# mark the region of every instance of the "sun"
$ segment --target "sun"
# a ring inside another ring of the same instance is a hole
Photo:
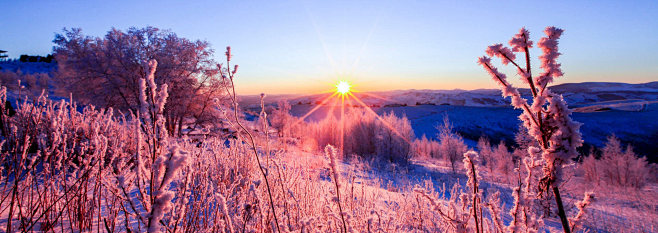
[[[349,83],[345,81],[339,81],[336,85],[336,91],[341,94],[344,95],[349,93],[350,91],[350,87],[351,87]]]

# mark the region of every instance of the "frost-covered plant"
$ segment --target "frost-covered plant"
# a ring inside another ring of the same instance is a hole
[[[53,229],[66,215],[70,229],[87,230],[92,226],[94,213],[100,210],[103,193],[100,188],[101,175],[108,166],[105,162],[113,160],[129,143],[117,143],[125,132],[120,126],[124,121],[114,118],[112,109],[99,111],[89,106],[79,112],[76,105],[62,101],[52,102],[43,91],[39,98],[32,100],[25,99],[17,108],[12,117],[3,105],[0,119],[3,139],[0,161],[2,169],[2,197],[0,203],[0,214],[6,216],[7,224],[4,229],[8,231],[30,231],[35,229],[46,230]],[[6,101],[6,88],[2,87],[0,94],[2,102]]]
[[[163,227],[168,228],[171,221],[165,221],[164,217],[175,209],[181,209],[184,203],[178,202],[172,202],[177,194],[185,194],[189,178],[181,180],[178,179],[183,170],[188,164],[189,156],[187,152],[181,151],[177,145],[170,143],[163,113],[165,104],[168,96],[166,83],[162,85],[159,90],[154,78],[157,65],[155,59],[148,62],[149,73],[139,81],[139,90],[140,110],[134,123],[136,145],[133,170],[124,167],[114,168],[118,171],[116,176],[117,188],[122,199],[124,199],[131,208],[132,213],[138,222],[137,227],[140,231],[161,232]],[[125,228],[131,229],[130,225]]]
[[[571,220],[571,230],[575,232],[577,228],[581,227],[581,225],[586,213],[586,207],[591,204],[594,200],[594,193],[592,192],[586,192],[582,201],[578,201],[576,204],[577,209],[579,210],[576,216],[572,219]]]
[[[467,194],[472,202],[469,209],[472,216],[475,222],[475,226],[476,232],[484,232],[484,226],[481,206],[480,204],[482,197],[478,186],[479,186],[478,180],[481,180],[477,171],[477,167],[476,162],[478,154],[473,151],[469,151],[463,154],[464,158],[463,161],[467,176],[468,177],[467,186],[469,194]]]
[[[523,111],[519,117],[530,135],[539,143],[544,165],[544,173],[540,183],[541,192],[548,192],[552,190],[556,200],[559,215],[565,232],[570,232],[570,228],[559,192],[559,187],[562,181],[561,170],[563,164],[568,163],[579,153],[575,149],[583,144],[579,130],[580,123],[573,121],[570,117],[571,112],[561,95],[553,93],[546,87],[556,78],[562,77],[561,64],[556,61],[560,54],[558,50],[558,41],[564,30],[554,27],[547,27],[544,31],[546,37],[541,38],[537,44],[543,53],[540,57],[542,72],[539,76],[533,77],[531,67],[529,50],[534,45],[529,36],[529,32],[523,27],[509,42],[511,49],[500,44],[489,46],[486,50],[487,56],[479,57],[478,62],[493,78],[501,87],[503,97],[511,97],[511,106]],[[492,65],[490,57],[499,57],[503,65],[513,64],[522,81],[529,86],[532,96],[532,104],[523,98],[517,88],[513,87],[509,82],[506,75],[500,72]],[[525,67],[521,67],[517,62],[515,53],[523,52],[525,56]]]
[[[416,185],[413,190],[417,194],[429,201],[428,205],[432,214],[438,216],[439,227],[434,231],[441,231],[445,232],[449,231],[463,233],[468,232],[468,222],[471,215],[464,210],[465,209],[457,207],[457,196],[460,196],[458,191],[460,187],[456,183],[451,194],[451,198],[448,200],[441,199],[436,192]],[[461,203],[467,203],[470,201],[462,198]],[[460,197],[466,197],[464,194]]]
[[[340,171],[338,168],[338,162],[336,156],[336,149],[330,145],[325,146],[325,153],[328,158],[329,156],[329,165],[335,186],[335,193],[336,197],[334,201],[337,205],[339,210],[339,214],[342,222],[342,227],[344,232],[347,232],[347,223],[346,225],[343,209],[341,204],[340,193],[341,186],[340,181]]]
[[[238,112],[238,102],[234,84],[234,78],[239,66],[235,65],[231,70],[230,63],[232,58],[231,47],[227,46],[225,54],[226,56],[226,68],[222,68],[222,64],[218,64],[218,69],[224,82],[228,82],[224,86],[232,104],[234,122],[238,127],[235,128],[240,132],[246,134],[249,143],[251,147],[258,166],[266,185],[268,197],[273,217],[274,217],[274,225],[278,232],[281,232],[277,216],[270,184],[265,169],[260,160],[259,155],[254,137],[250,131],[241,123]]]

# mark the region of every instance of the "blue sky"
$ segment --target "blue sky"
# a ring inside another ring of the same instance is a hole
[[[208,1],[0,1],[0,29],[0,49],[8,50],[11,58],[26,54],[38,55],[51,53],[53,36],[64,28],[80,27],[87,35],[102,36],[113,27],[118,28],[153,26],[171,30],[185,38],[207,40],[216,49],[216,59],[221,61],[225,45],[233,46],[234,62],[241,65],[237,82],[238,92],[245,94],[266,93],[315,93],[330,89],[337,80],[344,79],[352,82],[356,89],[364,91],[402,89],[463,89],[492,88],[496,86],[476,62],[477,57],[483,55],[485,47],[494,43],[506,43],[522,26],[528,28],[534,41],[538,41],[545,26],[555,26],[565,29],[560,46],[564,76],[556,82],[606,81],[638,83],[658,80],[658,1],[299,1]],[[540,51],[535,49],[530,52],[535,57],[534,68],[540,67],[537,58]],[[519,79],[511,69],[504,69],[515,80]]]

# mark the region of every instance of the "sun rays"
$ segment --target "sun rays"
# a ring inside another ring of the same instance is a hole
[[[378,114],[372,107],[367,104],[356,95],[357,93],[363,96],[373,97],[378,99],[387,100],[386,98],[373,94],[365,93],[361,93],[354,89],[352,85],[347,81],[341,80],[337,82],[332,90],[326,94],[333,93],[326,96],[319,101],[310,101],[316,105],[293,123],[293,127],[304,121],[315,112],[324,107],[327,107],[326,114],[323,119],[329,118],[339,110],[335,108],[340,106],[340,117],[338,122],[340,135],[339,141],[340,145],[336,145],[342,154],[343,152],[346,133],[348,133],[346,127],[347,123],[346,112],[350,110],[347,108],[364,108],[364,114],[373,115],[377,121],[381,122],[381,126],[385,127],[397,137],[403,139],[406,143],[411,144],[411,142],[392,125]]]
[[[312,25],[318,40],[325,54],[326,60],[328,63],[326,67],[331,67],[329,73],[335,75],[331,80],[338,80],[329,92],[322,92],[317,99],[321,101],[311,101],[311,104],[316,104],[309,111],[299,118],[293,123],[293,127],[301,123],[318,110],[326,112],[325,119],[337,115],[336,111],[340,111],[339,115],[340,117],[338,124],[340,128],[340,145],[337,145],[342,153],[344,149],[344,142],[346,133],[346,113],[349,113],[350,108],[361,108],[365,109],[364,114],[372,114],[385,127],[408,143],[412,143],[404,137],[388,122],[378,115],[376,111],[374,110],[358,97],[369,97],[385,101],[390,101],[386,97],[382,97],[372,93],[363,93],[355,89],[355,83],[349,82],[349,78],[356,76],[357,68],[363,56],[365,56],[371,38],[375,32],[382,18],[388,11],[387,9],[381,9],[373,19],[373,23],[368,31],[367,35],[360,44],[361,45],[356,56],[342,56],[338,57],[332,54],[324,34],[316,20],[318,19],[306,5],[304,5],[307,15]],[[342,62],[349,65],[341,66]],[[345,59],[349,60],[352,59],[351,63]]]

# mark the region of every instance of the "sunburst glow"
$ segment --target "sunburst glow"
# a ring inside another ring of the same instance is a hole
[[[350,88],[351,86],[348,82],[344,81],[339,81],[336,85],[336,91],[341,94],[344,95],[350,92]]]

